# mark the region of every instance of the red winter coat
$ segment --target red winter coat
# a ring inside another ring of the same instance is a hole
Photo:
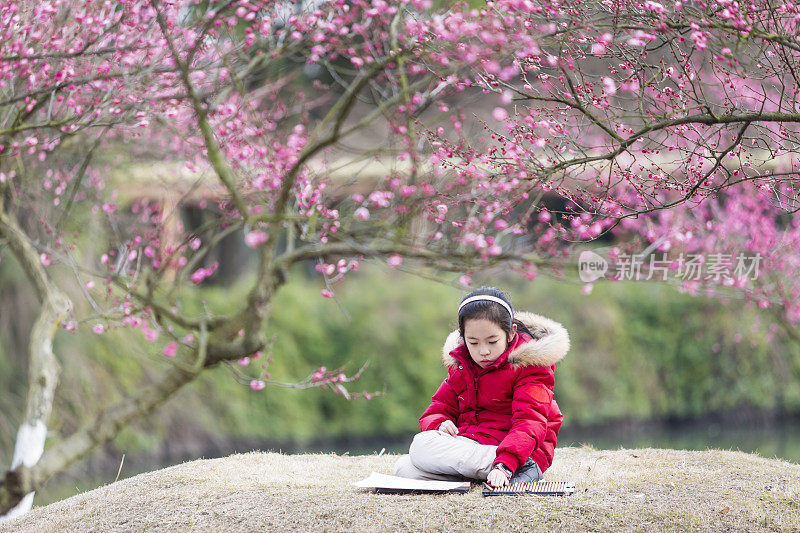
[[[442,422],[450,419],[458,427],[459,435],[475,440],[480,443],[498,446],[495,464],[501,462],[515,472],[530,456],[544,472],[552,463],[558,433],[563,417],[553,397],[554,375],[554,364],[565,356],[569,348],[569,338],[566,330],[558,323],[538,315],[520,312],[516,317],[526,325],[534,337],[517,333],[507,350],[492,364],[483,370],[473,362],[457,330],[450,334],[443,349],[443,363],[448,369],[448,376],[433,396],[432,402],[419,419],[421,431],[438,429]]]

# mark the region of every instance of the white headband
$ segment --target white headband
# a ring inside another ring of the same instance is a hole
[[[501,299],[493,296],[487,295],[479,295],[468,298],[461,303],[458,309],[459,314],[464,306],[470,303],[477,301],[491,301],[497,303],[501,305],[506,309],[513,320],[513,313],[510,305]]]

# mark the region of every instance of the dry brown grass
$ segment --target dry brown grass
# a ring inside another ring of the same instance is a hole
[[[0,532],[19,531],[217,531],[447,531],[480,530],[510,531],[551,530],[584,531],[632,530],[799,531],[800,523],[800,465],[730,450],[684,451],[654,449],[599,451],[588,448],[559,448],[554,465],[546,472],[545,479],[577,481],[578,493],[568,497],[482,497],[476,484],[467,495],[379,495],[352,488],[348,484],[373,472],[389,473],[396,456],[286,455],[254,452],[220,459],[195,461],[130,478],[36,509],[20,519],[0,525]]]

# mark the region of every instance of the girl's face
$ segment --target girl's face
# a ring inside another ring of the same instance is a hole
[[[472,360],[481,368],[485,368],[494,363],[507,348],[508,344],[508,339],[502,328],[497,324],[489,320],[483,319],[467,319],[464,324],[464,334],[465,342]],[[516,331],[516,325],[512,325],[512,338]]]

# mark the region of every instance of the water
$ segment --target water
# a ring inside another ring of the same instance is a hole
[[[701,427],[689,423],[685,427],[677,426],[650,428],[633,428],[614,431],[596,431],[565,428],[559,436],[559,446],[580,446],[586,443],[596,449],[641,448],[666,448],[688,450],[722,449],[753,453],[768,458],[776,458],[800,464],[800,430],[797,425],[788,423],[770,426],[727,428],[717,423],[711,423]]]

